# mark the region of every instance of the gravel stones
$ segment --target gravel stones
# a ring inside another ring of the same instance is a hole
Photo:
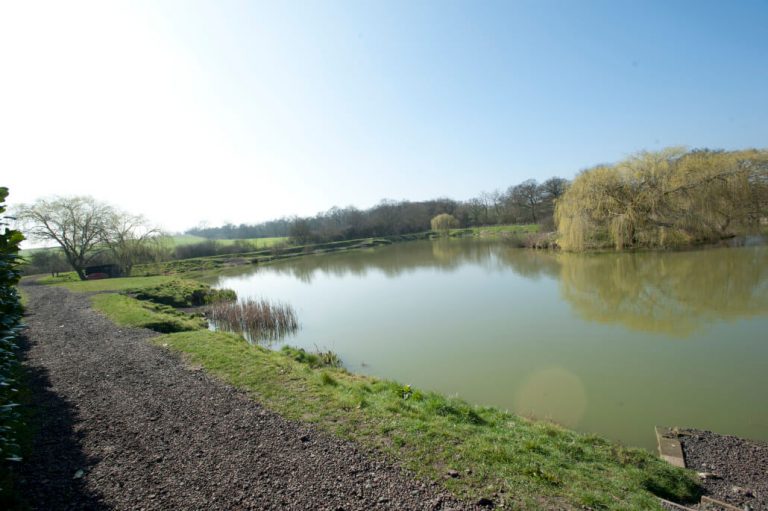
[[[768,510],[768,444],[727,435],[720,435],[713,432],[689,429],[680,429],[679,435],[687,467],[697,471],[705,489],[705,494],[741,509]]]

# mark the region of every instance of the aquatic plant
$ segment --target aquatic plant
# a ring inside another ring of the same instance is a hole
[[[330,350],[323,351],[318,348],[313,352],[306,351],[302,348],[295,348],[288,346],[284,346],[281,351],[298,362],[304,363],[308,365],[312,368],[326,367],[341,368],[343,364],[341,359],[338,354]]]
[[[211,304],[208,310],[208,317],[216,328],[241,334],[250,342],[254,343],[278,340],[299,329],[299,325],[295,311],[289,304],[275,303],[265,299],[247,298],[239,301],[221,301]]]

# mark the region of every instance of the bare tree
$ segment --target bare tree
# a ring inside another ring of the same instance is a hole
[[[17,208],[16,215],[28,236],[39,241],[53,241],[61,247],[67,260],[82,281],[86,279],[85,268],[91,260],[104,250],[100,245],[105,229],[105,222],[111,210],[109,206],[90,197],[58,197],[51,199],[41,199],[30,205],[23,204]]]
[[[541,184],[541,189],[547,200],[553,201],[556,200],[564,194],[568,184],[568,180],[557,177],[553,177],[548,179]]]
[[[467,207],[470,218],[470,222],[474,225],[483,225],[487,223],[488,213],[488,205],[480,198],[471,198],[467,203]]]
[[[290,229],[290,237],[296,244],[304,244],[309,243],[312,239],[312,231],[308,220],[296,217],[293,222]]]
[[[58,197],[50,199],[40,199],[32,204],[21,204],[16,211],[16,215],[28,236],[39,241],[54,242],[60,246],[67,261],[82,281],[86,279],[85,268],[94,258],[108,252],[114,262],[119,265],[124,272],[129,273],[134,263],[147,252],[148,243],[159,231],[146,226],[146,222],[142,217],[119,212],[109,205],[86,196]]]
[[[104,229],[100,238],[103,244],[109,251],[115,264],[119,265],[124,275],[130,275],[134,265],[141,262],[150,262],[158,254],[157,245],[160,241],[161,232],[158,228],[150,227],[146,219],[142,216],[118,211],[110,208],[104,221]]]
[[[543,201],[542,189],[534,179],[529,179],[515,186],[510,189],[510,197],[513,203],[522,209],[527,210],[531,220],[535,223],[538,221],[537,212]]]

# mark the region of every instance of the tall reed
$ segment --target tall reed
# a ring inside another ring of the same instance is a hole
[[[293,333],[298,330],[299,326],[295,311],[289,304],[275,303],[265,299],[246,298],[238,301],[230,302],[218,302],[211,304],[208,310],[208,315],[215,328],[230,331],[241,334],[251,343],[280,340],[288,334]]]

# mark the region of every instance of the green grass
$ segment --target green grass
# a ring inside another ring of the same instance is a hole
[[[205,284],[190,280],[177,278],[154,285],[144,285],[138,288],[128,288],[124,292],[137,299],[175,307],[194,307],[221,301],[235,301],[237,297],[234,291],[227,289],[213,289]],[[144,282],[149,281],[153,277],[147,277]]]
[[[170,282],[175,278],[170,276],[131,277],[91,280],[82,281],[77,278],[76,274],[71,273],[74,277],[74,281],[69,274],[63,274],[59,277],[45,277],[38,280],[39,284],[49,284],[60,285],[74,292],[92,292],[121,291],[145,287],[156,286]]]
[[[350,374],[342,369],[314,368],[292,356],[248,344],[233,334],[196,331],[160,336],[154,342],[182,353],[192,363],[201,365],[228,383],[249,391],[262,403],[289,418],[312,422],[333,433],[387,453],[421,475],[440,480],[454,492],[472,498],[490,496],[499,505],[532,509],[661,509],[651,490],[667,498],[690,501],[698,494],[698,487],[690,473],[675,468],[643,450],[626,448],[594,436],[582,435],[545,422],[533,422],[493,408],[474,407],[463,401],[413,389],[398,383]],[[455,469],[462,473],[460,478],[443,480],[447,469]]]
[[[19,300],[23,308],[26,308],[28,304],[29,298],[28,293],[22,288],[18,286],[17,287],[18,294],[19,296]]]
[[[141,301],[131,297],[118,294],[107,293],[94,295],[91,299],[94,308],[104,313],[120,326],[148,328],[163,333],[200,330],[206,328],[207,324],[204,319],[179,312],[170,306]]]
[[[270,248],[276,245],[287,243],[289,239],[288,237],[267,237],[263,238],[250,238],[242,240],[216,240],[225,245],[229,245],[233,244],[238,241],[245,241],[255,245],[257,249]]]
[[[299,348],[299,349],[288,346],[284,346],[281,350],[281,352],[296,361],[306,364],[311,368],[329,367],[336,368],[341,368],[343,364],[339,356],[335,353],[331,351],[320,351],[313,353]]]
[[[540,228],[539,224],[515,224],[511,225],[499,225],[475,227],[468,228],[450,229],[449,236],[465,236],[488,237],[500,237],[512,235],[521,235],[538,233]]]
[[[46,252],[60,249],[57,247],[38,247],[36,248],[32,248],[20,249],[19,254],[22,258],[27,259],[33,254],[39,252]]]
[[[169,236],[164,238],[167,243],[169,247],[180,246],[198,243],[202,242],[207,241],[207,239],[199,236],[184,234],[186,235],[179,235]]]

